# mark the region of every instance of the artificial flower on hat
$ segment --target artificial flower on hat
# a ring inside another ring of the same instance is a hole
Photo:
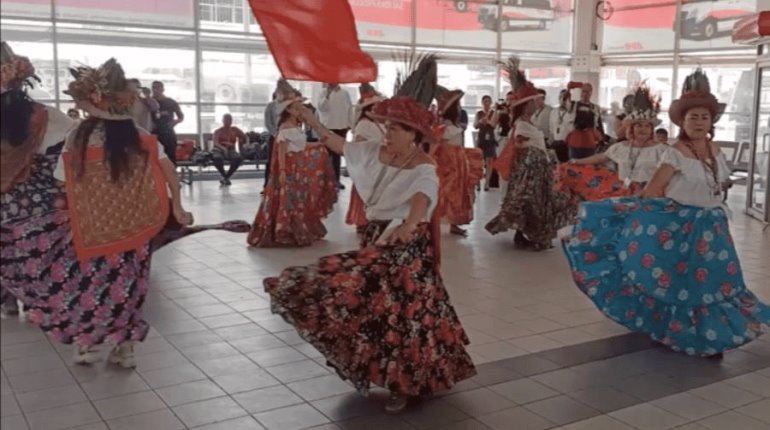
[[[69,70],[75,80],[69,83],[68,88],[64,93],[70,95],[77,104],[91,115],[105,119],[131,119],[131,110],[136,99],[136,93],[128,89],[128,84],[122,67],[113,57],[97,68],[82,65]]]
[[[15,55],[10,46],[4,40],[0,45],[0,94],[9,90],[22,88],[24,85],[32,87],[35,81],[39,83],[40,79],[36,76],[34,67],[27,57]]]
[[[726,105],[719,102],[711,92],[710,84],[707,76],[700,67],[691,74],[686,77],[683,86],[682,94],[679,99],[673,101],[669,109],[669,116],[673,123],[681,127],[687,112],[692,109],[698,107],[706,108],[712,114],[712,123],[716,123],[724,111]]]

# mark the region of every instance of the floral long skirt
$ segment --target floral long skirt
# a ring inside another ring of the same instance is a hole
[[[553,162],[545,151],[536,148],[525,147],[517,148],[512,157],[513,162],[510,172],[508,185],[499,214],[487,223],[486,228],[492,235],[515,229],[522,233],[532,244],[534,250],[543,250],[549,248],[559,229],[572,223],[577,211],[577,205],[573,197],[567,194],[554,190],[553,169]]]
[[[713,355],[748,343],[761,333],[762,325],[770,324],[770,307],[762,303],[746,287],[723,208],[704,208],[682,205],[668,199],[620,198],[581,204],[579,218],[571,235],[563,239],[563,248],[577,285],[606,316],[632,330],[649,334],[655,340],[690,355]]]
[[[285,183],[281,184],[279,179],[281,174],[277,153],[272,157],[271,174],[251,230],[247,240],[250,245],[256,247],[295,247],[308,246],[314,242],[323,238],[327,232],[322,220],[330,214],[337,199],[337,185],[328,152],[318,145],[313,145],[300,152],[290,152],[286,154]]]
[[[475,375],[475,368],[465,348],[469,341],[452,306],[440,275],[435,268],[429,224],[421,224],[413,241],[404,245],[383,247],[371,245],[387,226],[388,222],[371,222],[363,238],[369,245],[359,250],[323,257],[314,265],[288,268],[278,277],[265,279],[265,291],[271,295],[271,309],[294,326],[302,337],[317,348],[343,379],[350,380],[360,391],[365,391],[373,384],[407,396],[427,395],[450,388],[459,381]]]
[[[578,165],[563,163],[556,168],[556,186],[557,190],[575,195],[580,201],[595,201],[613,197],[627,197],[636,194],[644,187],[640,184],[634,183],[627,187],[619,178],[616,172],[604,166],[594,165]]]
[[[142,341],[149,330],[141,311],[148,287],[151,251],[149,242],[136,250],[82,261],[76,259],[64,190],[51,176],[62,147],[51,147],[45,156],[36,156],[30,178],[2,195],[0,235],[0,296],[4,299],[18,299],[24,304],[30,322],[38,326],[57,342],[87,346],[105,343],[119,344],[128,341]],[[204,230],[219,229],[243,232],[249,225],[241,220],[210,226],[184,227],[180,225],[171,225],[154,240],[154,249],[172,241]]]
[[[469,162],[465,149],[461,147],[445,144],[440,144],[437,149],[435,155],[439,180],[439,198],[437,211],[453,225],[461,225],[470,223],[473,218],[473,206],[475,195],[475,186],[469,168]]]

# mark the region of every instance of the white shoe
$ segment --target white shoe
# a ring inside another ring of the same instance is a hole
[[[73,359],[75,364],[82,365],[90,365],[98,361],[99,357],[98,352],[89,347],[78,346],[76,345],[74,349],[74,355]]]
[[[133,342],[128,342],[114,347],[111,351],[108,357],[108,361],[113,364],[115,364],[127,369],[131,369],[137,366],[133,348]]]
[[[386,412],[391,414],[395,414],[399,413],[404,410],[407,405],[407,397],[397,393],[391,392],[388,400],[385,407]]]

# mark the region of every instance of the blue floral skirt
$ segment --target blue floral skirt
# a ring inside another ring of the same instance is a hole
[[[682,205],[668,199],[642,199],[630,197],[583,203],[580,207],[579,219],[571,234],[563,239],[563,248],[577,285],[608,317],[632,330],[647,333],[655,340],[690,355],[710,356],[743,345],[761,335],[762,325],[770,324],[770,308],[747,289],[727,223],[725,211],[721,208],[704,208]]]

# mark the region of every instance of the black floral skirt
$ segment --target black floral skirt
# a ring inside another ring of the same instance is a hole
[[[455,383],[475,375],[475,368],[465,348],[469,341],[452,306],[440,275],[436,270],[429,223],[419,225],[414,241],[404,245],[383,247],[372,245],[387,227],[388,222],[370,222],[364,235],[365,246],[358,250],[324,257],[311,266],[287,268],[279,277],[266,279],[264,285],[271,298],[272,311],[284,317],[304,339],[316,347],[343,379],[349,379],[360,391],[366,391],[372,383],[407,396],[427,395],[451,388]]]

